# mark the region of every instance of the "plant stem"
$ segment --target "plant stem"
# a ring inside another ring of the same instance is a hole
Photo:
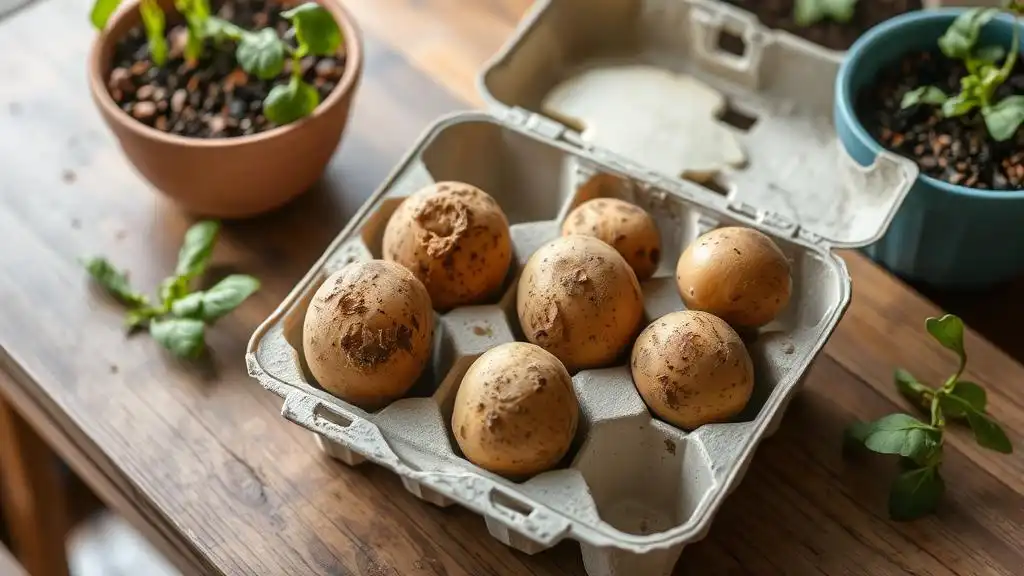
[[[1002,78],[1007,78],[1012,71],[1018,58],[1019,46],[1019,30],[1016,18],[1012,24],[1013,28],[1011,44],[1010,49],[1002,68],[1001,72]]]
[[[940,399],[944,392],[944,389],[936,392],[932,397],[930,410],[931,416],[931,425],[941,430],[945,425],[945,420],[941,412]]]

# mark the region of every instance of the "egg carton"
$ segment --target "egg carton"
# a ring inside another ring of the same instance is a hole
[[[832,249],[867,244],[881,235],[917,174],[913,164],[883,152],[869,168],[858,165],[837,144],[831,121],[831,83],[837,64],[778,35],[752,32],[756,47],[741,58],[716,50],[716,35],[735,14],[705,0],[550,0],[536,4],[479,79],[489,112],[465,112],[439,119],[421,138],[273,314],[255,332],[246,351],[249,374],[284,400],[282,416],[312,432],[325,453],[352,466],[369,461],[394,471],[413,495],[438,506],[457,504],[481,514],[495,539],[530,555],[570,538],[580,543],[585,567],[591,576],[670,574],[684,546],[705,536],[718,509],[744,476],[759,442],[774,432],[804,375],[850,304],[851,284],[845,265]],[[704,232],[725,225],[753,226],[772,237],[792,263],[793,286],[790,304],[772,323],[745,337],[755,368],[754,392],[747,406],[734,420],[684,431],[652,416],[633,385],[627,361],[572,375],[582,418],[568,455],[554,468],[519,483],[488,472],[464,459],[450,429],[453,404],[464,373],[481,353],[503,343],[524,339],[516,314],[515,295],[519,272],[535,249],[559,235],[561,222],[576,205],[598,196],[620,198],[649,210],[662,234],[662,259],[657,273],[642,284],[646,322],[684,308],[674,280],[674,264],[687,245]],[[384,225],[404,198],[435,182],[466,181],[490,193],[508,215],[514,255],[505,287],[493,303],[437,314],[431,362],[406,397],[370,413],[325,392],[310,374],[302,351],[302,326],[306,308],[324,278],[349,263],[380,258]],[[661,90],[622,90],[614,84],[563,85],[587,71],[641,73],[641,80],[684,84]],[[625,121],[598,110],[600,131],[564,114],[543,114],[557,92],[560,104],[598,103],[618,112]],[[684,106],[700,100],[706,117],[690,114],[682,126],[672,106]],[[731,147],[738,142],[745,162],[729,164]],[[734,141],[705,125],[717,121]]]

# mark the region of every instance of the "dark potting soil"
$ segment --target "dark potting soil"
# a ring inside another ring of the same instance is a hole
[[[255,134],[275,127],[262,113],[262,101],[276,84],[288,81],[291,71],[290,59],[277,80],[263,80],[245,73],[235,60],[233,42],[217,47],[208,41],[203,56],[194,66],[182,57],[188,34],[184,25],[175,25],[167,31],[169,54],[164,66],[157,66],[150,58],[144,31],[141,26],[135,27],[116,45],[113,66],[108,79],[108,89],[115,102],[126,112],[139,121],[163,131],[188,137],[223,138]],[[234,0],[218,4],[217,15],[251,31],[266,27],[275,27],[281,38],[290,25],[280,14],[288,8],[265,0]],[[342,49],[337,58],[309,56],[302,60],[303,78],[317,88],[322,102],[333,89],[344,73],[345,61]]]
[[[922,0],[859,0],[856,5],[853,18],[849,22],[839,23],[827,19],[805,27],[798,26],[793,17],[794,0],[724,0],[730,4],[736,5],[757,15],[762,23],[771,28],[785,30],[825,47],[836,50],[847,50],[857,38],[870,28],[897,15],[922,8]]]
[[[1018,130],[1014,138],[999,143],[989,136],[980,112],[975,111],[965,116],[954,118],[942,118],[939,106],[921,104],[902,110],[900,106],[903,95],[910,90],[927,85],[937,86],[950,95],[959,93],[960,78],[966,74],[966,68],[961,62],[951,60],[936,51],[909,54],[897,63],[881,71],[874,84],[856,96],[856,115],[876,140],[892,151],[915,160],[924,174],[955,184],[981,189],[1012,190],[1024,188],[1024,130]],[[996,99],[1024,92],[1024,68],[1019,59],[1012,74],[997,91]]]

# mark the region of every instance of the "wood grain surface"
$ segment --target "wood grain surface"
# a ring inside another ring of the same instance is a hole
[[[211,331],[212,358],[196,367],[171,360],[146,337],[124,338],[120,310],[91,288],[75,259],[100,252],[129,270],[138,286],[153,287],[174,265],[178,244],[191,219],[155,195],[131,169],[94,111],[85,86],[85,55],[92,38],[86,0],[40,0],[0,22],[0,163],[0,369],[0,390],[104,500],[135,524],[187,574],[522,575],[584,574],[577,546],[569,541],[533,557],[510,550],[488,536],[481,519],[462,509],[438,509],[413,498],[393,475],[372,465],[350,469],[322,456],[308,433],[280,418],[280,401],[246,376],[242,352],[251,332],[287,293],[427,124],[440,114],[478,104],[473,75],[507,36],[529,3],[525,0],[344,0],[365,29],[366,75],[346,138],[321,186],[275,215],[227,226],[215,254],[215,272],[244,271],[264,279],[264,290]],[[677,574],[1020,575],[1024,559],[1024,460],[981,451],[961,429],[952,433],[944,471],[949,493],[936,517],[897,525],[886,520],[885,500],[893,462],[875,457],[842,458],[841,429],[854,419],[876,417],[905,406],[890,383],[896,365],[934,381],[953,370],[953,360],[924,335],[923,321],[936,307],[855,253],[846,255],[856,287],[853,304],[775,436],[764,442],[744,482],[722,509],[707,539],[684,550]],[[991,410],[1019,446],[1024,435],[1024,368],[972,332],[970,377],[989,388]]]

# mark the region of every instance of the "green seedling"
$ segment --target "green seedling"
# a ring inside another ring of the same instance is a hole
[[[806,27],[827,19],[841,23],[848,23],[853,17],[858,0],[796,0],[794,4],[793,17],[796,24],[801,27]]]
[[[959,361],[957,370],[941,387],[935,388],[921,382],[906,370],[898,369],[895,373],[895,385],[902,394],[929,416],[927,421],[902,413],[891,414],[873,422],[858,422],[848,427],[846,434],[849,441],[876,453],[899,455],[904,469],[891,485],[888,508],[892,520],[911,520],[934,512],[945,490],[945,483],[939,472],[947,422],[951,420],[967,422],[979,446],[1006,454],[1012,453],[1012,445],[1000,425],[986,412],[987,394],[979,384],[961,379],[967,363],[967,355],[964,346],[964,326],[961,319],[953,315],[946,315],[940,318],[927,318],[926,329],[939,344],[957,354]]]
[[[186,233],[174,274],[164,279],[160,284],[159,297],[156,302],[131,287],[126,274],[118,270],[104,257],[95,257],[84,261],[84,266],[93,279],[112,296],[128,308],[125,318],[126,327],[131,331],[147,327],[151,336],[175,356],[194,359],[205,349],[205,328],[237,307],[260,288],[259,280],[247,275],[229,275],[208,289],[197,291],[192,289],[192,283],[204,273],[210,261],[219,230],[219,223],[205,220],[194,225]]]
[[[282,69],[284,52],[291,55],[291,76],[287,84],[279,84],[270,91],[263,103],[263,112],[269,120],[278,124],[287,124],[311,114],[319,103],[319,94],[313,86],[302,80],[301,59],[307,55],[330,56],[336,53],[342,41],[340,30],[329,12],[315,3],[305,3],[281,14],[291,22],[296,44],[294,48],[282,43],[283,49],[268,40],[259,43],[255,53],[259,55],[251,71],[237,54],[240,63],[249,73]],[[244,46],[240,42],[239,50]],[[269,67],[261,69],[260,65]]]
[[[949,118],[962,116],[979,109],[987,130],[995,141],[1006,141],[1013,137],[1024,120],[1024,96],[1016,94],[996,101],[995,92],[1007,79],[1015,66],[1020,48],[1018,27],[1014,24],[1012,39],[1008,48],[993,45],[977,47],[982,28],[1001,12],[995,8],[976,8],[964,12],[956,18],[938,42],[941,51],[946,57],[963,61],[968,72],[960,81],[961,87],[959,94],[948,95],[936,86],[923,86],[905,93],[900,106],[905,109],[918,105],[929,105],[940,106],[942,116]],[[1012,1],[1007,7],[1007,11],[1013,14],[1019,14],[1024,4]]]
[[[307,56],[334,56],[342,43],[341,31],[329,12],[314,2],[306,2],[281,14],[293,24],[284,36],[294,39],[294,45],[283,40],[272,27],[250,32],[224,19],[211,15],[208,0],[175,0],[175,8],[184,16],[188,31],[188,39],[185,49],[185,58],[193,63],[201,59],[207,40],[219,46],[227,42],[234,42],[236,62],[248,73],[264,80],[276,79],[284,70],[286,61],[290,60],[291,70],[288,80],[274,86],[263,101],[263,111],[268,120],[280,125],[288,124],[311,114],[321,102],[316,88],[302,79],[302,59]],[[141,0],[140,9],[152,59],[158,66],[166,63],[168,50],[165,35],[165,15],[155,0]],[[103,28],[122,0],[96,0],[90,19],[99,30]]]

